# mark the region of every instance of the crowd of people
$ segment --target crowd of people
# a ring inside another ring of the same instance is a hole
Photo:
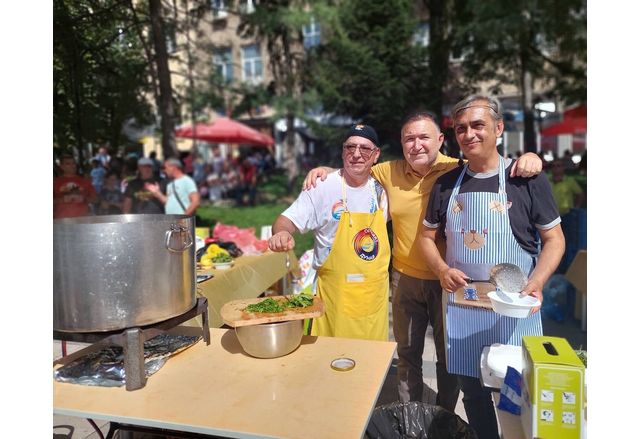
[[[190,152],[179,158],[171,158],[161,162],[154,151],[147,157],[139,157],[132,153],[124,157],[110,155],[106,147],[100,147],[96,155],[89,159],[89,170],[79,166],[74,156],[66,153],[60,156],[54,166],[54,218],[72,217],[90,215],[102,215],[140,213],[169,213],[194,214],[199,205],[209,203],[216,205],[227,201],[237,206],[256,205],[257,185],[274,167],[273,156],[268,152],[259,151],[237,157],[223,156],[219,148],[214,148],[210,159],[206,161]]]

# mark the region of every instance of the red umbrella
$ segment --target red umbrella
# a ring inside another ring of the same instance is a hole
[[[564,112],[564,118],[587,118],[587,108],[586,104],[582,104],[575,107],[569,109]]]
[[[553,135],[570,134],[574,135],[578,134],[586,134],[587,128],[587,108],[586,104],[582,104],[564,111],[563,121],[544,128],[540,133],[542,135]]]
[[[183,125],[175,130],[176,137],[183,138],[193,138],[214,143],[234,143],[269,146],[275,144],[274,139],[270,136],[262,133],[240,122],[231,119],[227,117],[219,117],[209,124],[200,123],[196,124],[194,133],[192,125]]]
[[[542,135],[553,135],[570,134],[574,135],[579,134],[586,134],[587,130],[587,119],[580,117],[568,117],[562,121],[545,128],[539,133]]]

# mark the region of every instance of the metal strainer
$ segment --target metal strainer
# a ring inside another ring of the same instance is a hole
[[[490,271],[488,280],[465,279],[466,283],[488,282],[492,284],[496,287],[496,291],[504,301],[512,302],[513,300],[500,292],[509,293],[520,293],[525,287],[527,285],[528,279],[522,271],[517,265],[509,263],[501,263],[492,267]]]

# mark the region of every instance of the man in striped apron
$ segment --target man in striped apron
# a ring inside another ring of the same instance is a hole
[[[474,95],[459,102],[451,112],[457,141],[468,162],[462,169],[455,169],[437,179],[431,194],[420,238],[420,244],[429,265],[438,274],[442,287],[449,294],[444,304],[447,369],[450,373],[457,374],[463,394],[463,401],[469,423],[476,431],[481,439],[499,439],[498,429],[490,391],[482,387],[480,380],[480,358],[483,347],[496,343],[520,345],[523,335],[542,335],[541,318],[537,308],[528,318],[518,319],[499,315],[488,309],[459,305],[454,302],[454,291],[467,285],[466,278],[488,279],[490,268],[499,263],[514,263],[528,276],[528,283],[522,292],[542,300],[542,291],[544,284],[557,267],[564,251],[564,240],[560,225],[560,218],[545,174],[528,179],[508,178],[511,164],[497,153],[496,143],[504,129],[501,106],[493,97]],[[435,243],[437,233],[445,234],[446,242],[446,261],[442,259]],[[542,251],[538,250],[541,239]]]

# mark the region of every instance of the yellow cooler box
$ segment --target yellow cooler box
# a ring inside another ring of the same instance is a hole
[[[524,336],[523,341],[523,366],[522,375],[523,379],[521,420],[526,438],[553,439],[582,439],[585,426],[584,417],[584,365],[566,339],[557,337],[533,336]]]

